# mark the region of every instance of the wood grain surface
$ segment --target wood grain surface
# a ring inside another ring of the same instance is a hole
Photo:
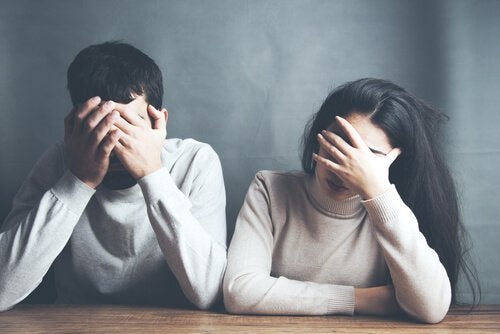
[[[361,316],[244,316],[230,315],[222,312],[187,310],[152,307],[97,305],[21,305],[0,314],[0,333],[7,333],[368,333],[372,334],[385,333],[500,333],[500,305],[482,305],[468,314],[463,308],[450,311],[444,321],[434,325],[420,324],[405,318],[384,318]]]

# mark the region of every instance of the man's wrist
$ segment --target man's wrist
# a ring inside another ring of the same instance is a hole
[[[94,189],[95,189],[99,186],[100,182],[97,182],[89,178],[82,176],[79,172],[74,170],[75,169],[70,168],[71,173],[78,179],[82,182],[86,184],[88,186]]]
[[[136,180],[142,179],[144,177],[157,171],[162,168],[162,167],[161,163],[157,163],[152,166],[149,166],[137,172],[132,175]]]

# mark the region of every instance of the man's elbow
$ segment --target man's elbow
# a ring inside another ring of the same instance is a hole
[[[2,301],[0,297],[0,313],[3,312],[7,311],[13,308],[16,304],[9,303],[5,303],[5,301]]]
[[[201,310],[207,310],[211,308],[211,307],[214,303],[213,301],[206,299],[208,300],[201,300],[201,299],[195,302],[194,303],[197,308]]]
[[[190,295],[186,294],[191,303],[197,308],[201,310],[207,310],[211,308],[217,302],[221,300],[222,288],[220,284],[219,286],[211,288],[207,286],[203,287],[199,287],[199,288],[192,291]]]

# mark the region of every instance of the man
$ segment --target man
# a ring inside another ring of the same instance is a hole
[[[209,308],[221,295],[221,283],[226,263],[225,191],[219,159],[210,146],[193,140],[166,139],[167,110],[161,109],[163,90],[161,72],[153,60],[135,48],[125,43],[109,42],[88,47],[78,54],[68,69],[68,87],[74,107],[66,118],[64,143],[56,144],[41,157],[14,198],[13,207],[0,231],[0,310],[5,310],[20,302],[33,291],[53,264],[58,303],[131,303],[160,305],[183,305],[186,299],[199,308]]]

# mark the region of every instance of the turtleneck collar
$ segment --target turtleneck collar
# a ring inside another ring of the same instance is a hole
[[[306,188],[310,198],[316,208],[331,216],[334,216],[348,218],[358,214],[363,208],[361,201],[361,197],[357,195],[351,197],[344,200],[336,200],[331,198],[321,187],[315,175],[315,174],[306,176]]]

